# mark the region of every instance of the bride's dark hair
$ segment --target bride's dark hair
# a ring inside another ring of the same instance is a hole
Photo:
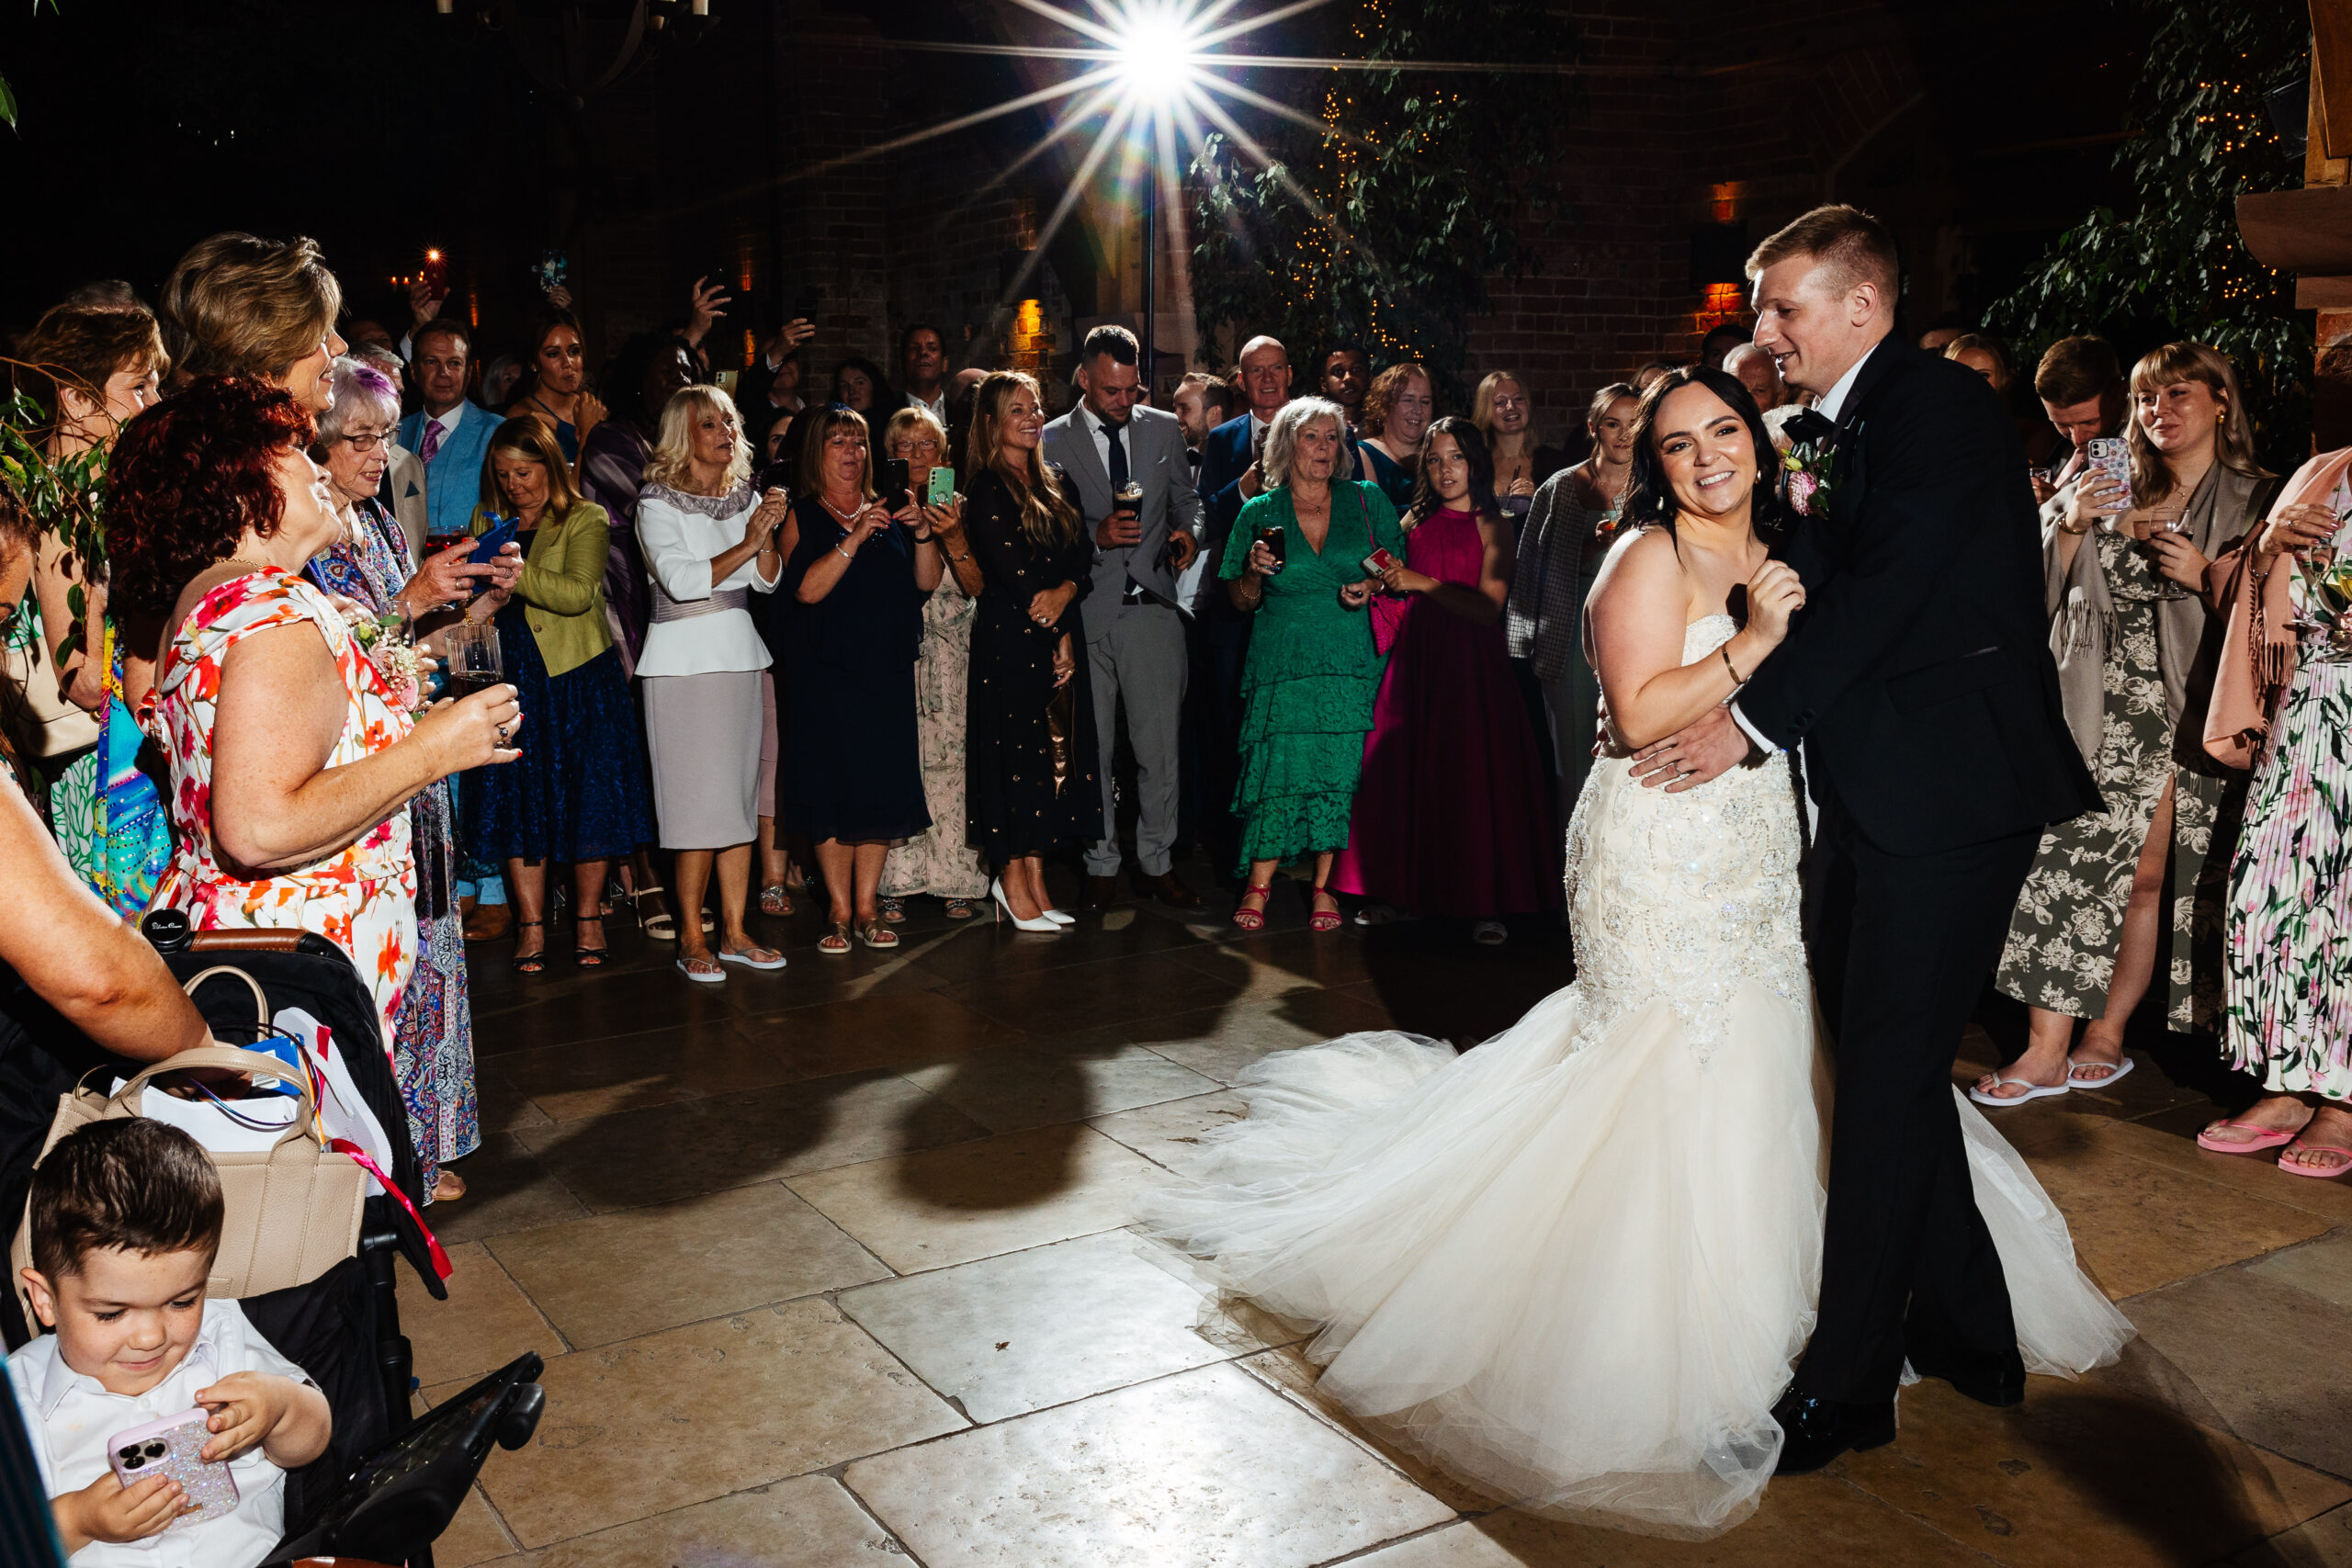
[[[1671,527],[1678,505],[1653,442],[1657,410],[1668,396],[1686,386],[1698,385],[1713,392],[1745,423],[1755,448],[1758,473],[1751,502],[1751,521],[1760,536],[1777,536],[1788,517],[1777,477],[1780,456],[1750,392],[1739,379],[1710,366],[1694,365],[1678,368],[1653,382],[1641,397],[1634,427],[1631,468],[1623,515],[1633,524]]]

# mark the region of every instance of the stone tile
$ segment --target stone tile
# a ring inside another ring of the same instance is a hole
[[[989,1018],[934,991],[909,989],[842,996],[819,1004],[743,1019],[733,1026],[740,1034],[771,1055],[777,1076],[758,1081],[782,1082],[938,1061],[963,1051],[1026,1039],[1025,1028]],[[755,1087],[749,1077],[721,1085],[729,1089]]]
[[[1417,1484],[1457,1512],[1476,1513],[1496,1507],[1498,1501],[1397,1447],[1382,1429],[1359,1420],[1319,1390],[1320,1369],[1306,1357],[1303,1339],[1246,1358],[1238,1363],[1252,1375],[1311,1413],[1318,1419],[1381,1455]],[[1281,1337],[1272,1330],[1272,1320],[1268,1320],[1271,1338]]]
[[[475,990],[475,1040],[478,1055],[487,1057],[612,1036],[642,1033],[677,1027],[718,1025],[737,1013],[725,993],[729,987],[695,987],[673,973],[665,980],[651,976],[629,976],[620,985],[603,976],[559,986],[518,987],[514,992]],[[483,973],[482,955],[494,953],[502,968],[508,943],[474,946],[469,977]]]
[[[1207,1135],[1248,1119],[1248,1105],[1239,1093],[1225,1090],[1093,1118],[1089,1124],[1157,1163],[1182,1174],[1203,1158]]]
[[[602,1215],[497,1238],[490,1247],[502,1265],[575,1348],[598,1346],[691,1322],[887,1277],[888,1270],[780,1183],[767,1182],[672,1203]]]
[[[503,1077],[552,1122],[564,1122],[700,1098],[753,1077],[774,1058],[771,1049],[743,1038],[731,1020],[714,1024],[689,1025],[618,1037],[586,1040],[507,1054],[496,1064]]]
[[[1040,1035],[1067,1033],[1149,1018],[1177,1007],[1228,1004],[1247,985],[1246,966],[1237,960],[1224,976],[1212,976],[1168,953],[1152,953],[1132,959],[986,978],[948,986],[945,995],[989,1017]]]
[[[477,1063],[478,1119],[483,1137],[547,1123],[552,1119],[503,1077],[493,1062],[483,1060]]]
[[[873,1071],[805,1081],[539,1129],[521,1134],[541,1161],[594,1213],[658,1202],[981,1136],[985,1128],[897,1076]]]
[[[1349,1561],[1349,1568],[1525,1568],[1525,1560],[1505,1549],[1474,1521],[1462,1521]]]
[[[1146,1244],[1126,1231],[1111,1232],[842,1292],[839,1307],[937,1391],[957,1400],[975,1422],[995,1421],[1223,1359],[1255,1348],[1260,1342],[1221,1314],[1200,1286],[1145,1254]]]
[[[435,1568],[472,1568],[479,1564],[508,1558],[519,1551],[478,1488],[469,1488],[447,1530],[432,1543]]]
[[[2112,1298],[2120,1299],[2309,1238],[2329,1227],[2323,1218],[2202,1177],[2121,1153],[2115,1137],[2101,1131],[2071,1146],[2028,1152],[2034,1172],[2064,1213],[2086,1268]]]
[[[864,1247],[903,1274],[933,1269],[1123,1226],[1132,1218],[1140,1199],[1164,1176],[1159,1168],[1082,1123],[1035,1129],[793,1178],[786,1184]]]
[[[1834,1469],[1849,1482],[1958,1541],[2017,1568],[2211,1563],[2351,1500],[2352,1486],[2190,1422],[2136,1395],[2093,1382],[2072,1383],[2036,1378],[2022,1406],[1999,1412],[1970,1402],[1939,1382],[1921,1382],[1902,1394],[1903,1432],[1895,1445],[1839,1460]]]
[[[1230,978],[1237,959],[1249,964],[1250,990],[1243,993],[1276,995],[1303,984],[1330,989],[1374,979],[1361,931],[1348,928],[1330,933],[1316,933],[1303,928],[1290,931],[1269,931],[1215,947],[1194,947],[1175,953],[1176,958],[1216,978]],[[1289,889],[1277,886],[1276,903],[1298,897]]]
[[[527,1351],[537,1351],[551,1362],[568,1348],[480,1241],[447,1247],[452,1266],[446,1301],[434,1301],[405,1264],[397,1269],[401,1325],[412,1343],[416,1377],[424,1387],[476,1380]]]
[[[1347,994],[1299,987],[1273,1005],[1199,1010],[1157,1017],[1126,1025],[1129,1039],[1221,1083],[1230,1084],[1261,1057],[1276,1051],[1314,1044],[1353,1032],[1391,1028],[1391,1017],[1375,1004]]]
[[[426,1212],[427,1222],[446,1246],[577,1218],[587,1213],[585,1207],[552,1176],[513,1134],[485,1134],[483,1144],[475,1153],[445,1168],[454,1169],[468,1184],[467,1195],[454,1201],[431,1205]]]
[[[2352,1395],[2335,1371],[2352,1359],[2352,1316],[2320,1297],[2258,1272],[2256,1269],[2220,1270],[2133,1300],[2125,1306],[2146,1345],[2191,1382],[2235,1436],[2299,1461],[2342,1475],[2352,1475]]]
[[[2331,1512],[2259,1545],[2246,1549],[2231,1559],[2231,1568],[2352,1568],[2352,1505]]]
[[[482,1472],[481,1487],[519,1540],[534,1549],[956,1430],[967,1423],[827,1303],[815,1299],[687,1326],[551,1361],[541,1379],[548,1403],[534,1441],[517,1452],[494,1451]]]
[[[2094,1134],[2099,1145],[2169,1169],[2185,1172],[2271,1203],[2321,1216],[2333,1224],[2352,1224],[2352,1187],[2340,1180],[2310,1179],[2287,1175],[2275,1168],[2275,1155],[2222,1155],[2200,1148],[2193,1142],[2194,1128],[2180,1129],[2189,1136],[2141,1122],[2112,1122],[2100,1124]],[[2216,1107],[2209,1114],[2201,1111],[2193,1119],[2199,1127],[2222,1115]]]
[[[1141,1046],[1111,1044],[1091,1049],[1010,1046],[967,1051],[945,1063],[903,1070],[900,1075],[996,1133],[1072,1121],[1215,1091],[1218,1083]]]
[[[2301,1290],[2335,1306],[2352,1306],[2352,1234],[2338,1232],[2310,1243],[2275,1253],[2249,1266],[2247,1272],[2257,1278]]]
[[[1354,1444],[1301,1412],[1234,1367],[1219,1365],[958,1435],[947,1440],[851,1464],[843,1480],[929,1568],[1306,1568],[1447,1521],[1452,1513]]]
[[[718,1498],[568,1540],[527,1555],[515,1568],[851,1568],[861,1563],[881,1568],[905,1568],[905,1552],[835,1482],[822,1475],[807,1475]]]
[[[1177,919],[1130,907],[1100,916],[1079,914],[1078,923],[1052,941],[1033,940],[1005,925],[992,925],[985,910],[959,940],[928,947],[919,961],[921,967],[949,985],[1107,961],[1131,961],[1140,956],[1203,945],[1201,937]]]

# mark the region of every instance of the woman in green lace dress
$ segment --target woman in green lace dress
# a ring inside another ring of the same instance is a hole
[[[1362,563],[1378,547],[1403,558],[1405,544],[1395,509],[1377,485],[1351,479],[1344,412],[1336,403],[1307,398],[1284,406],[1269,429],[1261,467],[1270,489],[1244,506],[1227,540],[1220,571],[1235,605],[1255,616],[1241,686],[1245,710],[1240,739],[1240,774],[1232,808],[1242,823],[1241,866],[1249,880],[1234,920],[1245,930],[1260,929],[1277,865],[1305,852],[1317,855],[1310,925],[1317,931],[1337,929],[1338,904],[1326,887],[1333,852],[1345,846],[1359,771],[1385,664],[1366,608],[1374,586]],[[1277,530],[1284,541],[1278,558],[1260,536]]]
[[[2107,807],[2046,830],[2012,920],[1996,987],[2032,1010],[2026,1055],[1977,1084],[1972,1097],[1987,1105],[2008,1104],[2113,1082],[2132,1068],[2121,1051],[2125,1028],[2153,980],[2157,953],[2169,935],[2165,1015],[2172,1031],[2214,1030],[2221,1016],[2222,904],[2232,844],[2224,772],[2200,747],[2221,625],[2206,597],[2206,568],[2258,524],[2277,481],[2255,461],[2250,424],[2228,359],[2203,344],[2172,344],[2143,357],[2131,372],[2130,493],[2070,475],[2045,545],[2045,568],[2064,709]],[[2073,1038],[2076,1020],[2088,1020],[2077,1044]]]

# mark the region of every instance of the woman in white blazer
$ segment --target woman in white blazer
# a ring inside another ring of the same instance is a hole
[[[770,659],[747,608],[750,592],[774,592],[782,573],[775,536],[789,506],[781,489],[760,495],[750,483],[752,456],[728,393],[698,384],[676,391],[662,412],[657,446],[645,469],[636,527],[651,584],[651,615],[638,663],[661,844],[674,853],[682,973],[698,983],[723,983],[725,963],[765,970],[784,967],[783,954],[754,943],[743,927],[760,799],[763,681]],[[718,940],[715,953],[696,917],[715,866],[719,887]]]

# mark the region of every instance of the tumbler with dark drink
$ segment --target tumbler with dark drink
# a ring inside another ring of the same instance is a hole
[[[1285,548],[1285,530],[1280,526],[1271,526],[1259,529],[1258,538],[1272,558],[1277,572],[1286,564]]]

